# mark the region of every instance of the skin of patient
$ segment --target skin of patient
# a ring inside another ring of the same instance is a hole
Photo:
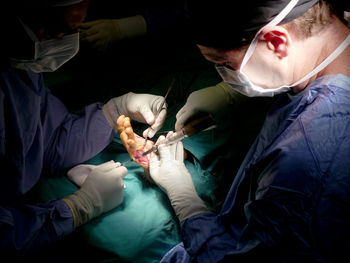
[[[141,165],[145,170],[149,170],[149,164],[150,154],[147,155],[142,157],[142,153],[150,149],[154,144],[154,142],[150,140],[147,140],[147,144],[143,147],[145,142],[144,138],[136,134],[131,127],[130,118],[122,115],[117,119],[117,128],[120,134],[120,137],[122,142],[129,154],[131,158],[135,158],[135,162]]]
[[[152,148],[155,143],[148,139],[144,148],[145,139],[134,132],[131,126],[130,118],[122,115],[117,119],[117,129],[120,134],[120,138],[122,142],[129,154],[131,158],[135,158],[134,161],[139,164],[143,167],[146,178],[149,182],[154,183],[149,173],[149,166],[150,154],[142,157],[142,153]],[[186,149],[184,149],[184,159],[186,159],[188,155]]]

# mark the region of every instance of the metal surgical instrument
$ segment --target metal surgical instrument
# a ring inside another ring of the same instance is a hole
[[[158,150],[158,146],[161,145],[170,145],[182,140],[183,139],[187,137],[189,137],[215,125],[215,123],[213,119],[210,114],[208,114],[192,121],[185,125],[181,130],[174,133],[173,136],[169,137],[162,141],[160,141],[158,145],[155,145],[150,149],[142,154],[142,156],[144,156],[152,152],[154,152]]]
[[[163,100],[155,115],[155,118],[154,119],[156,120],[160,113],[166,101],[166,99],[169,93],[172,88],[175,81],[175,79],[174,77],[169,87],[168,88]],[[143,146],[143,148],[145,147],[147,143],[147,139],[149,130],[148,129],[147,134],[145,140],[145,142]]]

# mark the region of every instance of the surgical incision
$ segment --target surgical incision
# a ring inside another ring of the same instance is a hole
[[[148,150],[154,145],[153,141],[148,140],[144,148],[145,140],[144,138],[136,134],[131,127],[130,118],[122,115],[117,119],[117,128],[120,134],[120,137],[122,142],[129,154],[131,158],[134,158],[134,161],[142,166],[143,168],[148,169],[149,167],[149,162],[150,154],[146,155],[147,156],[142,156],[142,152],[143,153]]]

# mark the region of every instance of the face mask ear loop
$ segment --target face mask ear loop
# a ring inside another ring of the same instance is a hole
[[[34,54],[34,58],[37,59],[38,55],[38,43],[40,42],[38,38],[30,28],[25,24],[23,22],[19,17],[17,17],[19,21],[23,27],[26,32],[34,43],[34,49],[35,47]]]
[[[23,22],[19,17],[17,17],[19,21],[29,36],[31,38],[33,42],[40,42],[38,38],[30,28],[25,24]]]
[[[310,78],[319,72],[327,66],[339,56],[347,47],[350,43],[350,33],[345,39],[329,56],[313,70],[298,81],[287,87],[291,87],[299,85],[301,83],[302,83]]]
[[[241,65],[240,70],[241,72],[243,68],[246,64],[252,55],[257,45],[258,41],[258,37],[260,33],[261,33],[263,29],[269,26],[273,26],[278,24],[289,14],[291,10],[295,7],[299,0],[291,0],[283,10],[272,20],[267,24],[260,29],[256,34],[252,42],[248,48],[243,59]]]

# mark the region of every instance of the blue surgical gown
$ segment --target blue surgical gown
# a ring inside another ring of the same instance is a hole
[[[344,262],[350,250],[350,78],[343,75],[328,75],[313,81],[307,88],[297,95],[282,94],[272,106],[261,130],[236,176],[220,213],[208,213],[196,215],[182,222],[181,233],[183,242],[172,249],[163,257],[162,262],[188,262],[195,259],[199,262],[252,262],[257,261],[280,262]]]
[[[34,249],[39,246],[60,239],[73,231],[73,219],[70,209],[63,200],[54,200],[41,204],[27,204],[24,195],[34,187],[42,173],[53,174],[61,169],[68,168],[84,161],[95,155],[108,145],[115,134],[106,120],[102,111],[102,104],[92,104],[84,108],[79,115],[70,114],[67,109],[50,91],[43,83],[42,74],[33,73],[9,68],[0,71],[0,175],[1,179],[0,188],[0,255],[17,251],[22,254]]]

